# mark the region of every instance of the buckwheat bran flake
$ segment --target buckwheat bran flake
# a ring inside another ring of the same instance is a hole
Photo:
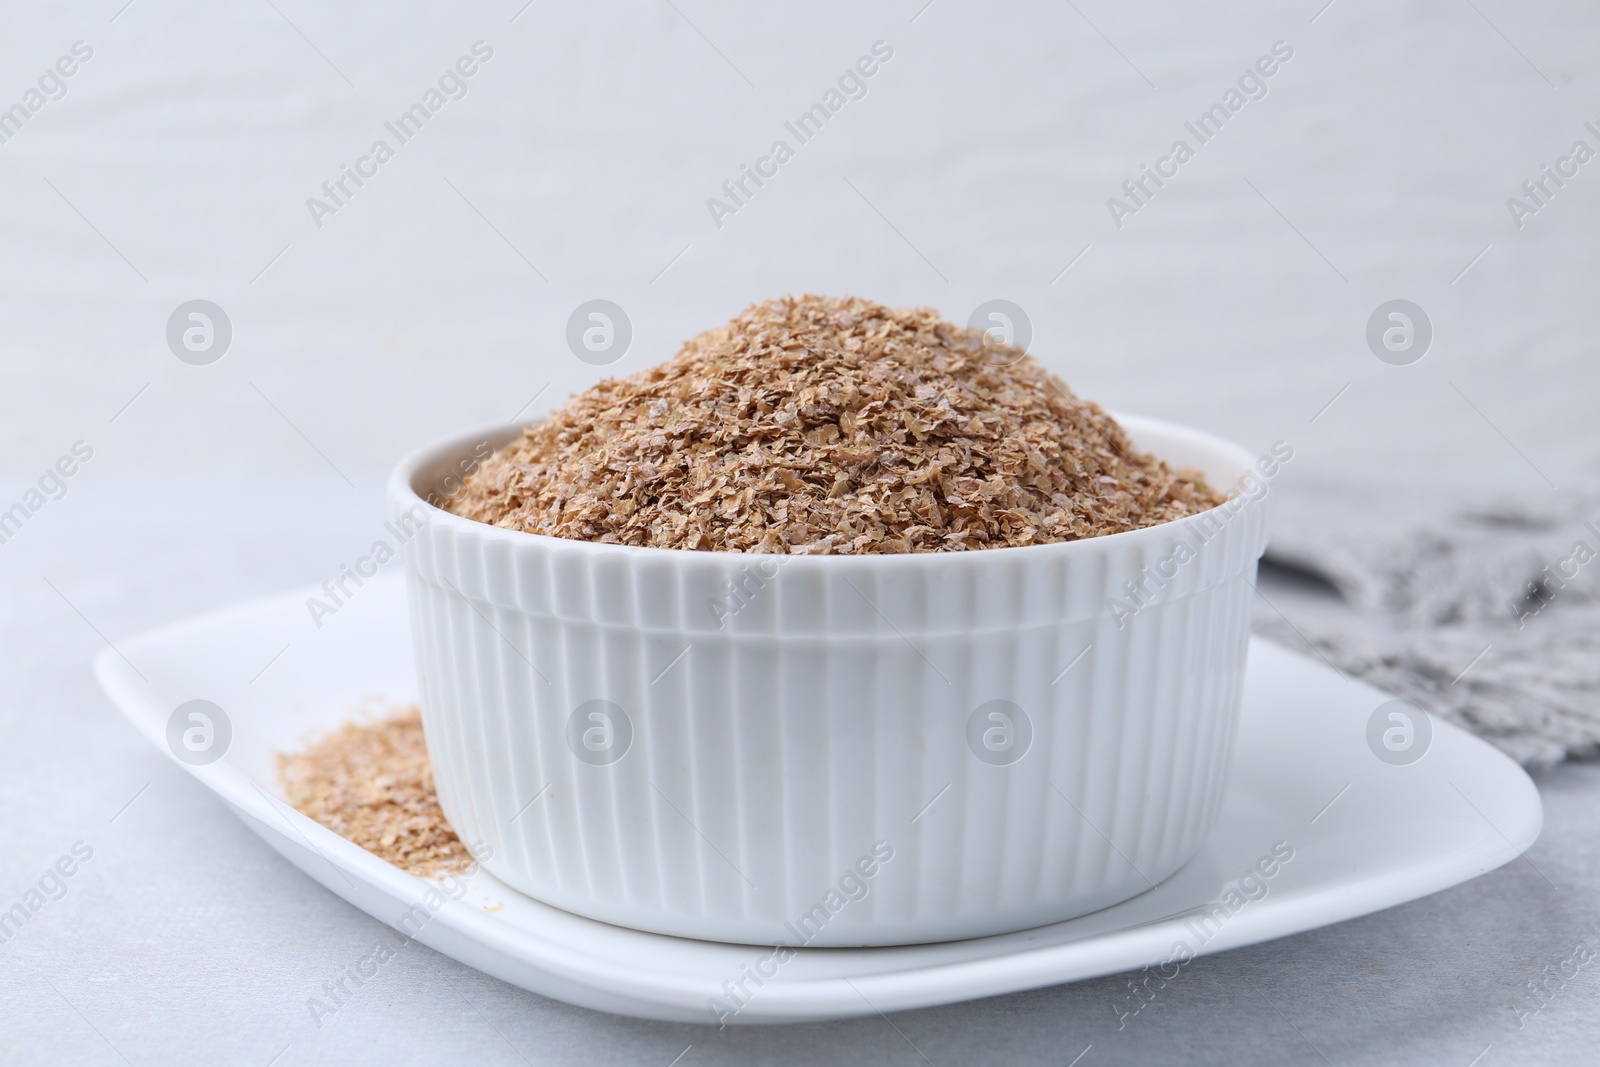
[[[277,773],[291,806],[329,829],[392,864],[422,878],[464,870],[474,860],[448,823],[438,803],[418,709],[411,707],[385,720],[367,723],[348,722],[299,753],[277,755]]]
[[[859,298],[805,296],[754,304],[724,326],[692,338],[671,360],[625,378],[601,381],[488,457],[445,504],[454,514],[511,529],[586,541],[682,549],[801,554],[953,551],[1059,542],[1142,528],[1206,510],[1226,499],[1193,471],[1178,471],[1135,449],[1121,427],[1096,404],[1076,398],[1063,383],[1018,349],[995,345],[977,331],[943,321],[931,309],[891,309]]]

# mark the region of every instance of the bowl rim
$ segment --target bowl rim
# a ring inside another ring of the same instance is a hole
[[[779,567],[885,567],[950,566],[957,560],[1040,558],[1052,553],[1065,558],[1132,547],[1138,543],[1176,535],[1227,510],[1220,520],[1226,525],[1248,510],[1259,509],[1269,492],[1252,499],[1232,492],[1226,501],[1204,511],[1149,526],[1094,537],[1032,545],[986,548],[955,552],[783,554],[628,545],[574,539],[510,529],[456,515],[428,501],[411,484],[421,469],[456,456],[468,455],[480,443],[493,442],[497,449],[540,419],[514,423],[495,423],[472,430],[460,431],[411,451],[393,467],[386,486],[388,501],[397,512],[408,512],[418,505],[426,510],[428,524],[438,523],[472,537],[557,551],[585,552],[622,558],[675,560],[685,563],[748,564],[753,560],[780,560]],[[1255,466],[1259,458],[1240,445],[1225,438],[1167,419],[1107,411],[1135,439],[1143,431],[1182,438],[1238,466],[1244,476],[1263,479]]]

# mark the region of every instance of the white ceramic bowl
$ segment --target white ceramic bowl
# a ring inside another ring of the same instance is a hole
[[[466,520],[429,505],[427,498],[519,431],[503,426],[428,448],[399,465],[389,483],[395,522],[407,530],[407,575],[425,729],[443,811],[464,841],[492,846],[486,865],[501,880],[545,903],[622,926],[698,938],[763,945],[864,946],[951,940],[1039,926],[1103,908],[1153,887],[1196,854],[1217,816],[1228,774],[1246,657],[1252,580],[1266,540],[1264,482],[1205,514],[1133,532],[1035,547],[888,556],[773,556],[623,547],[526,534]],[[1151,419],[1120,419],[1140,447],[1232,489],[1254,464],[1248,452],[1207,435]]]

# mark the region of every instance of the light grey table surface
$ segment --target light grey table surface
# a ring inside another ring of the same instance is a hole
[[[1521,1025],[1509,1005],[1521,986],[1571,957],[1580,942],[1599,948],[1600,838],[1595,826],[1600,766],[1570,765],[1539,777],[1547,827],[1529,857],[1447,892],[1355,921],[1197,961],[1151,1006],[1118,1030],[1126,979],[1112,977],[967,1004],[839,1023],[725,1031],[612,1017],[540,998],[414,944],[320,1028],[305,1005],[324,981],[367,951],[385,927],[316,884],[265,845],[205,789],[123,722],[88,676],[88,662],[103,645],[95,630],[36,577],[5,576],[0,591],[10,608],[4,627],[6,744],[0,751],[0,800],[7,814],[0,889],[8,903],[78,839],[95,850],[58,899],[0,949],[0,1063],[265,1064],[287,1047],[279,1063],[668,1064],[691,1044],[681,1063],[1067,1063],[1092,1044],[1081,1063],[1210,1063],[1467,1064],[1492,1044],[1480,1064],[1582,1062],[1592,1054],[1600,1008],[1600,961],[1582,970],[1546,1010]],[[318,553],[269,531],[274,493],[247,502],[213,499],[227,515],[261,523],[251,537],[209,539],[181,555],[157,550],[191,521],[181,508],[114,508],[128,532],[114,552],[99,546],[90,575],[66,578],[97,547],[95,534],[64,534],[35,549],[39,568],[112,636],[204,605],[283,587],[307,574]],[[138,591],[113,601],[89,593],[92,581],[136,574]],[[1279,585],[1269,595],[1287,611],[1301,594]]]
[[[1107,406],[1184,420],[1263,449],[1281,438],[1297,448],[1284,484],[1447,484],[1465,497],[1567,486],[1598,471],[1600,162],[1589,163],[1518,228],[1505,203],[1600,121],[1600,18],[1578,1],[1530,8],[1503,0],[1115,5],[1108,2],[817,4],[800,9],[694,2],[313,5],[116,0],[12,9],[0,15],[0,109],[17,100],[80,39],[95,53],[0,151],[0,509],[12,504],[79,440],[95,457],[0,550],[0,898],[13,901],[78,839],[95,850],[66,893],[0,949],[0,1062],[11,1063],[540,1063],[1072,1063],[1127,1062],[1489,1064],[1588,1061],[1600,1032],[1600,964],[1588,966],[1521,1029],[1507,1002],[1600,934],[1600,767],[1569,765],[1539,777],[1547,829],[1527,859],[1440,895],[1360,920],[1199,961],[1159,1004],[1118,1032],[1116,977],[930,1011],[820,1026],[722,1032],[607,1017],[525,994],[416,946],[319,1031],[304,1000],[369,942],[379,925],[300,875],[121,721],[88,675],[103,642],[222,604],[322,580],[367,545],[381,522],[384,472],[402,452],[461,427],[534,414],[603,373],[567,352],[562,331],[576,304],[603,295],[628,309],[634,344],[610,372],[637,371],[753,299],[789,291],[852,291],[898,304],[934,304],[955,320],[989,297],[1015,299],[1031,316],[1039,358]],[[896,50],[869,88],[719,229],[704,204],[879,39]],[[472,84],[319,228],[305,203],[480,38],[495,50]],[[1120,229],[1105,203],[1280,39],[1296,52],[1271,83]],[[1362,337],[1373,308],[1396,296],[1421,303],[1436,326],[1432,350],[1414,366],[1381,364]],[[179,363],[163,339],[169,313],[192,298],[216,300],[233,320],[232,348],[210,367]],[[1287,588],[1271,595],[1286,610],[1312,609]]]

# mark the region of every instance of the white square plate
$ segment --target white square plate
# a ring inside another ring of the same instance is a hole
[[[1438,720],[1423,758],[1403,766],[1381,761],[1368,746],[1368,722],[1386,695],[1259,639],[1253,642],[1231,789],[1219,824],[1199,856],[1157,888],[1104,911],[1047,927],[960,942],[870,949],[803,949],[778,966],[771,949],[703,942],[629,930],[570,914],[529,899],[480,870],[462,897],[426,914],[416,939],[446,955],[528,990],[598,1010],[658,1019],[715,1022],[715,997],[732,1023],[768,1023],[830,1019],[931,1006],[1078,980],[1229,949],[1338,922],[1439,891],[1507,863],[1532,845],[1543,823],[1538,791],[1520,768],[1487,744]],[[318,630],[310,618],[306,590],[226,609],[121,642],[96,660],[96,676],[118,707],[151,741],[167,751],[167,721],[181,702],[205,698],[225,710],[233,733],[222,759],[189,769],[275,849],[337,895],[392,926],[428,901],[433,884],[398,870],[284,804],[274,776],[273,753],[295,749],[366,707],[415,703],[417,692],[403,583],[387,576],[369,581]]]

